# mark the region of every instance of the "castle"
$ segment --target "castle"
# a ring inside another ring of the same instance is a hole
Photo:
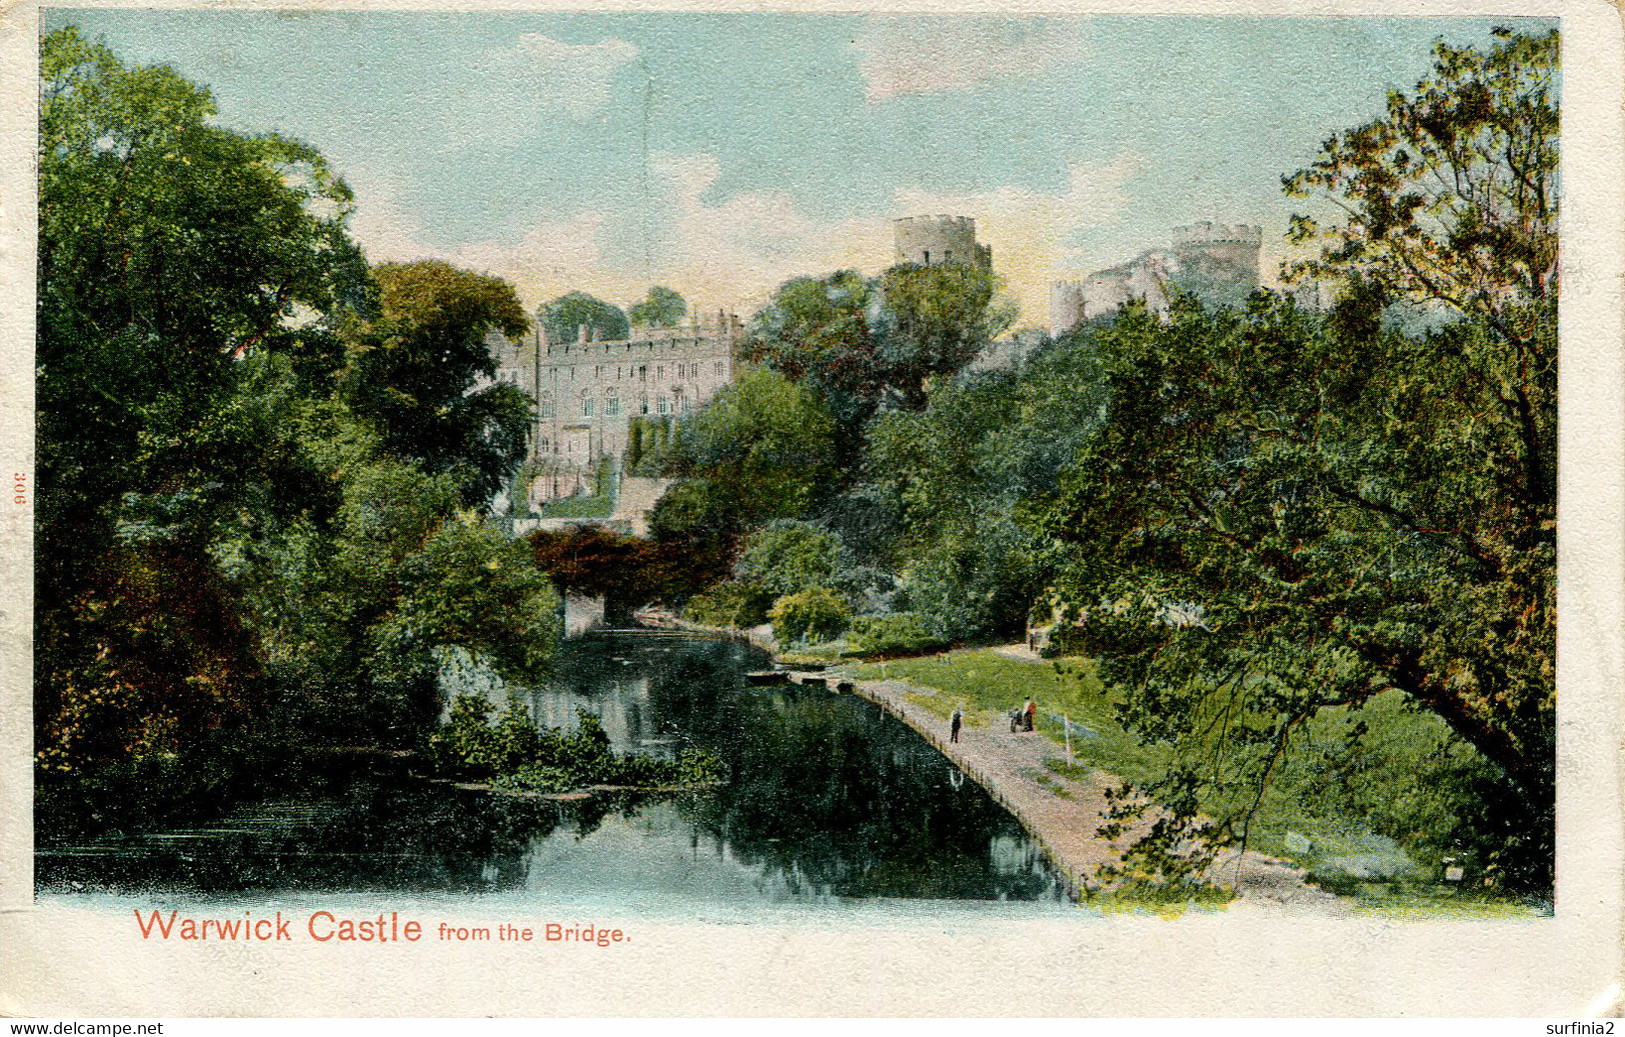
[[[1262,284],[1260,269],[1262,227],[1247,225],[1222,225],[1206,221],[1175,228],[1169,248],[1147,251],[1128,263],[1097,272],[1082,281],[1054,281],[1050,293],[1050,334],[1054,337],[1065,335],[1089,319],[1112,313],[1131,299],[1142,299],[1153,314],[1167,311],[1171,291],[1191,292],[1208,304],[1238,303]]]
[[[523,338],[511,340],[494,331],[486,340],[497,368],[494,379],[520,387],[537,402],[527,457],[534,477],[521,511],[533,510],[550,501],[592,492],[603,461],[625,456],[634,418],[676,419],[702,407],[738,376],[746,329],[738,316],[720,309],[711,320],[692,317],[686,326],[633,328],[626,339],[603,340],[583,325],[573,338],[554,342],[540,326]],[[1153,313],[1165,312],[1174,291],[1189,291],[1211,305],[1239,302],[1260,285],[1261,227],[1201,222],[1174,229],[1170,244],[1079,280],[1053,282],[1050,294],[1050,335],[1059,338],[1095,317],[1110,314],[1132,299],[1141,299]],[[893,265],[992,267],[992,249],[977,242],[974,218],[954,215],[926,215],[894,219]],[[997,365],[1010,357],[990,354],[983,365]],[[1020,353],[1032,347],[1012,339],[1011,348]]]
[[[991,247],[976,242],[974,219],[964,216],[937,215],[910,217],[893,220],[894,248],[893,265],[911,264],[925,266],[954,264],[990,268],[992,263]]]
[[[625,456],[633,418],[679,418],[701,407],[736,377],[745,327],[737,315],[718,310],[714,319],[672,328],[633,328],[627,339],[601,340],[589,327],[580,327],[572,340],[553,342],[540,326],[521,339],[511,340],[494,331],[486,340],[497,368],[495,379],[522,388],[537,402],[528,458],[537,474],[529,489],[529,509],[553,500],[594,491],[594,477],[600,462]],[[894,264],[991,266],[991,249],[977,242],[973,218],[941,215],[894,219]]]
[[[592,475],[599,461],[625,454],[632,418],[682,416],[704,405],[720,388],[734,380],[744,327],[738,316],[719,310],[711,322],[692,319],[688,325],[669,328],[632,328],[628,339],[599,340],[591,328],[581,326],[574,340],[553,342],[540,326],[518,341],[493,332],[486,340],[497,366],[496,380],[514,384],[532,396],[537,404],[528,457],[542,471],[530,487],[530,506],[591,490]]]

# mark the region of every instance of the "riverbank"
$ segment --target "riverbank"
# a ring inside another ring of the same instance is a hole
[[[1117,852],[1111,842],[1097,834],[1107,806],[1105,791],[1121,783],[1114,775],[1081,766],[1069,766],[1053,742],[1034,733],[1010,731],[1006,715],[997,711],[968,709],[958,742],[952,742],[948,724],[928,703],[942,695],[938,690],[900,680],[854,680],[854,691],[902,721],[986,790],[1017,819],[1041,847],[1076,897],[1099,866],[1117,861]],[[1249,850],[1237,870],[1234,856],[1220,862],[1215,871],[1236,885],[1238,904],[1322,915],[1349,915],[1351,903],[1306,883],[1298,870],[1285,863]]]
[[[1016,818],[1049,859],[1075,899],[1101,866],[1119,860],[1113,843],[1098,834],[1107,805],[1106,790],[1122,784],[1118,775],[1082,764],[1070,765],[1062,748],[1040,733],[1011,732],[1004,712],[969,705],[938,689],[904,680],[863,678],[838,670],[854,692],[896,717],[979,785]],[[1236,907],[1322,915],[1346,915],[1353,911],[1353,903],[1306,882],[1301,871],[1285,862],[1251,850],[1238,863],[1234,854],[1221,858],[1214,871],[1219,879],[1236,887]],[[786,660],[767,631],[703,627],[661,609],[638,614],[638,621],[657,628],[732,637],[767,651],[796,678],[793,660]],[[1001,654],[1039,668],[1050,663],[1021,644],[995,649]],[[966,717],[958,742],[952,742],[947,717],[958,704]]]

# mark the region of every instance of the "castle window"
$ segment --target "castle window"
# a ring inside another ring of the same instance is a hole
[[[640,414],[645,415],[649,414],[649,402],[647,397],[643,397],[640,402]]]
[[[714,374],[721,375],[724,373],[723,366],[724,368],[723,362],[718,361],[714,363]]]
[[[588,417],[593,417],[595,410],[595,402],[593,398],[589,397],[582,400],[582,415]]]
[[[657,365],[657,379],[664,379],[664,369],[663,365]]]
[[[647,367],[644,365],[639,365],[638,371],[639,379],[646,381],[647,379]]]
[[[681,394],[678,398],[679,409],[682,414],[688,414],[690,411],[690,402],[688,397]]]
[[[606,400],[606,415],[615,416],[620,414],[620,403],[619,399],[613,397]]]
[[[665,415],[669,413],[669,403],[667,398],[663,396],[658,399],[658,414]]]
[[[930,250],[923,250],[923,265],[930,265]]]

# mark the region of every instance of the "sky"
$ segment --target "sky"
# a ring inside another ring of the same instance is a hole
[[[656,283],[674,287],[705,313],[723,307],[747,316],[787,278],[853,267],[875,274],[892,260],[892,218],[937,213],[971,216],[1027,326],[1047,323],[1049,282],[1104,268],[1166,243],[1171,227],[1199,220],[1263,225],[1267,268],[1277,265],[1294,202],[1281,194],[1280,177],[1311,162],[1326,136],[1380,116],[1389,89],[1408,89],[1429,72],[1432,42],[1487,45],[1493,24],[1544,32],[1552,20],[1109,17],[1010,18],[777,14],[464,14],[47,9],[43,31],[74,23],[129,63],[169,65],[213,91],[222,125],[246,132],[280,131],[317,147],[357,193],[352,231],[374,262],[435,257],[510,279],[529,308],[574,289],[629,305]]]

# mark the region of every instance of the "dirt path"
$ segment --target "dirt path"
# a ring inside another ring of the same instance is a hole
[[[949,722],[917,700],[938,696],[937,690],[896,680],[854,682],[855,691],[900,718],[985,789],[1022,823],[1075,893],[1100,865],[1116,859],[1111,844],[1096,834],[1106,803],[1104,791],[1120,783],[1114,776],[1096,770],[1073,776],[1047,769],[1045,760],[1064,761],[1065,751],[1039,733],[1011,732],[1005,713],[970,709],[958,743],[950,742]],[[1304,882],[1299,872],[1288,864],[1249,851],[1242,863],[1237,907],[1255,907],[1325,915],[1346,915],[1352,910],[1348,902]],[[1045,662],[1021,644],[999,649],[1004,655]],[[1235,857],[1219,865],[1226,881],[1235,881]]]

